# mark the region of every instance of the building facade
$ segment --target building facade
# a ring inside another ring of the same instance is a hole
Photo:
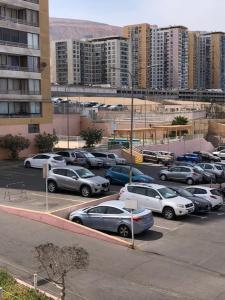
[[[43,131],[52,132],[52,110],[50,80],[49,43],[49,25],[48,4],[48,0],[0,0],[0,78],[0,135],[4,135],[8,133],[15,134],[20,134],[32,139],[35,134]]]
[[[129,39],[131,46],[131,71],[133,75],[134,79],[134,87],[143,88],[149,88],[150,86],[151,52],[151,41],[150,37],[151,31],[151,26],[145,23],[143,24],[130,25],[123,27],[123,36]]]
[[[210,33],[200,32],[190,32],[189,35],[189,89],[225,89],[225,33],[221,32],[214,32]]]
[[[109,85],[113,87],[120,87],[129,86],[129,81],[130,81],[128,72],[130,69],[130,45],[126,38],[120,37],[108,37],[104,38],[94,39],[87,41],[78,41],[72,40],[51,42],[51,47],[52,82],[55,82],[59,84],[74,85]]]

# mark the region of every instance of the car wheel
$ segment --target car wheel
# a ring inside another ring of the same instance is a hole
[[[120,225],[118,229],[118,234],[122,237],[126,238],[130,237],[131,233],[129,227],[126,225]]]
[[[25,164],[25,168],[31,168],[31,164],[28,160]]]
[[[55,193],[57,190],[57,186],[56,182],[53,181],[49,181],[48,184],[48,191],[51,193]]]
[[[220,206],[216,206],[212,208],[212,210],[217,211],[222,207]]]
[[[90,197],[92,193],[91,194],[91,190],[89,186],[85,185],[84,184],[81,188],[80,192],[81,192],[82,197]]]
[[[164,218],[168,220],[171,220],[175,219],[175,215],[176,216],[173,208],[169,207],[165,207],[163,210],[163,214]]]
[[[192,178],[188,178],[186,181],[187,185],[193,185],[194,184],[194,180]]]
[[[83,225],[83,223],[81,219],[77,217],[76,217],[72,219],[72,222],[82,225]]]
[[[167,180],[167,176],[165,174],[161,174],[163,175],[160,175],[160,179],[163,181],[166,181]]]

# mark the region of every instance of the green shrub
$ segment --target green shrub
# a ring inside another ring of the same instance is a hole
[[[50,298],[32,289],[29,289],[23,286],[18,284],[10,274],[5,270],[0,270],[0,285],[3,289],[4,290],[3,295],[3,300],[13,300],[17,299],[26,300],[50,300]]]
[[[48,133],[48,135],[45,131],[43,134],[39,134],[35,136],[35,146],[40,150],[38,151],[42,153],[47,152],[51,152],[56,144],[58,143],[58,138],[54,131],[53,134]]]
[[[0,147],[6,149],[8,149],[10,152],[10,158],[15,159],[13,160],[18,159],[19,153],[21,151],[28,148],[30,145],[30,141],[22,136],[18,135],[13,135],[9,134],[0,138]]]
[[[90,148],[94,146],[95,144],[100,143],[103,137],[103,134],[104,130],[102,129],[92,128],[88,128],[86,129],[81,131],[80,136],[84,139],[86,143],[86,147]]]

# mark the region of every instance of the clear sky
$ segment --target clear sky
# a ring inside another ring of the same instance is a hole
[[[50,4],[50,16],[55,17],[70,18],[95,21],[120,26],[130,24],[146,22],[152,24],[156,24],[160,26],[179,25],[187,26],[191,30],[225,31],[225,0],[49,0]]]

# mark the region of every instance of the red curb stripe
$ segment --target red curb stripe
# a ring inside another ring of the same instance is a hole
[[[131,247],[131,244],[123,240],[106,234],[95,230],[72,222],[53,215],[47,213],[36,211],[27,210],[13,207],[0,205],[0,211],[3,212],[14,215],[32,220],[53,226],[57,228],[65,230],[82,235],[83,235],[100,240],[118,245],[127,247]]]

